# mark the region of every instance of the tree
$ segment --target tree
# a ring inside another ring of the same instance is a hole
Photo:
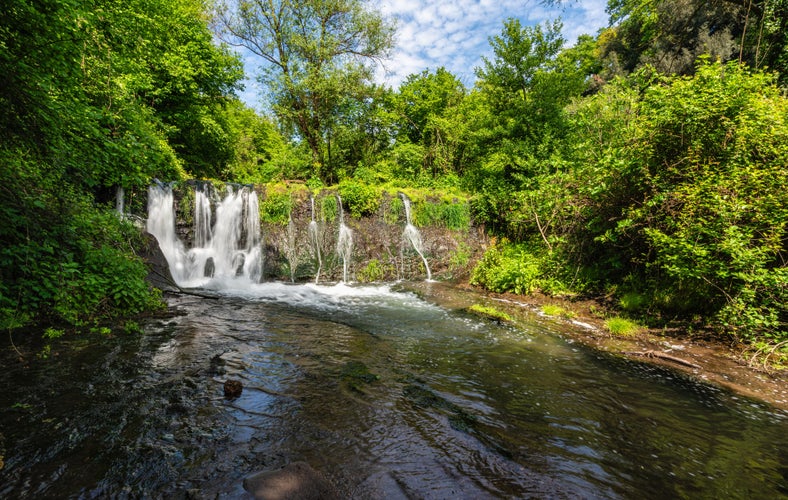
[[[395,98],[394,109],[401,123],[398,142],[407,141],[422,148],[424,155],[422,163],[429,177],[435,178],[440,174],[445,174],[455,170],[454,165],[458,152],[458,137],[452,133],[454,117],[466,94],[466,89],[456,76],[442,67],[433,72],[426,70],[419,74],[412,74],[401,84]]]
[[[651,65],[664,74],[693,74],[698,56],[708,55],[723,62],[735,60],[755,68],[768,68],[782,72],[785,82],[788,56],[788,3],[784,0],[714,0],[710,1],[692,0],[608,0],[611,27],[600,34],[600,52],[608,67],[607,76],[630,72],[643,65]]]
[[[328,164],[327,139],[332,130],[334,113],[344,100],[362,101],[369,93],[369,83],[372,78],[372,64],[384,58],[392,47],[394,28],[380,14],[368,8],[362,0],[233,0],[219,2],[216,11],[216,29],[227,42],[251,51],[265,62],[259,77],[268,88],[268,95],[276,115],[308,144],[318,175],[327,182],[335,176],[335,166]]]
[[[121,220],[105,203],[114,197],[116,186],[123,186],[127,193],[146,188],[153,176],[172,180],[182,176],[186,150],[182,132],[193,130],[183,117],[198,110],[211,115],[234,87],[240,73],[238,59],[214,44],[203,14],[201,0],[60,1],[52,0],[11,0],[0,21],[0,191],[0,301],[0,325],[11,327],[37,320],[88,326],[125,314],[136,313],[157,302],[144,280],[146,267],[134,253],[132,241],[139,243],[139,232],[126,220]],[[215,151],[206,150],[203,158],[215,157]]]

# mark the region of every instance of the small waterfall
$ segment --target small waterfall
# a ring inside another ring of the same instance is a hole
[[[320,250],[320,242],[318,225],[315,219],[315,201],[313,196],[310,196],[311,208],[311,220],[308,228],[310,239],[314,249],[318,265],[315,277],[315,284],[319,284],[319,278],[322,266],[322,262]]]
[[[209,187],[205,185],[198,186],[195,192],[194,221],[194,247],[198,247],[202,248],[208,246],[208,242],[212,240],[212,220],[211,205],[209,197],[205,191]]]
[[[343,281],[347,283],[348,279],[348,272],[349,264],[352,252],[353,240],[352,230],[344,224],[344,219],[341,198],[337,195],[339,217],[340,221],[339,232],[337,243],[337,253],[343,261]]]
[[[296,227],[291,215],[289,219],[285,244],[285,255],[288,261],[291,283],[295,283],[295,275],[299,262],[299,258],[298,249],[296,243]]]
[[[123,186],[118,185],[116,192],[116,210],[121,218],[123,218],[125,214],[125,191]]]
[[[215,224],[211,225],[211,211],[210,200],[204,189],[197,188],[195,192],[194,237],[192,248],[187,251],[175,232],[175,212],[171,186],[158,183],[149,188],[148,218],[147,225],[148,231],[156,237],[167,260],[176,283],[181,286],[203,286],[213,279],[245,278],[253,283],[259,282],[262,273],[259,210],[256,191],[246,186],[235,189],[228,185],[226,195],[217,205],[215,213]]]
[[[173,193],[171,184],[163,184],[158,181],[149,187],[148,202],[148,217],[146,225],[147,231],[157,239],[161,250],[169,265],[171,273],[177,284],[183,282],[187,276],[186,253],[183,244],[177,236],[175,228],[175,214]]]
[[[411,210],[410,200],[404,193],[400,193],[400,196],[403,202],[406,218],[406,226],[403,233],[403,238],[405,241],[409,241],[422,260],[426,271],[427,281],[431,280],[431,272],[427,260],[424,255],[423,244],[422,238],[420,232],[411,222]]]

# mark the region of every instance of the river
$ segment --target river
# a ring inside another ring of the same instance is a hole
[[[251,473],[303,460],[330,480],[344,498],[786,498],[788,430],[786,413],[663,368],[596,351],[565,339],[548,320],[502,325],[432,301],[431,290],[451,291],[439,283],[423,285],[416,294],[404,285],[360,286],[267,283],[225,288],[210,299],[185,295],[168,298],[175,315],[143,322],[143,333],[55,341],[45,359],[28,356],[23,364],[5,341],[0,376],[0,498],[248,498],[241,483]],[[225,399],[222,386],[226,379],[239,379],[245,388],[239,398]]]

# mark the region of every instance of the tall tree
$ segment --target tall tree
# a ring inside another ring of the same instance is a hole
[[[273,109],[283,123],[292,127],[309,146],[318,175],[324,180],[331,180],[335,174],[333,165],[328,164],[327,138],[332,129],[334,112],[349,99],[360,101],[365,98],[373,75],[373,63],[386,57],[393,44],[394,27],[377,12],[369,8],[363,0],[219,0],[216,10],[216,29],[228,43],[245,48],[261,58],[265,63],[259,76],[262,83],[267,86]]]
[[[406,140],[421,146],[424,153],[423,167],[428,170],[423,172],[434,179],[439,173],[444,174],[451,170],[459,152],[458,142],[451,132],[452,126],[452,118],[457,115],[458,108],[462,103],[467,92],[464,86],[455,75],[442,67],[433,72],[426,70],[419,74],[412,74],[401,84],[395,102],[396,111],[402,122],[399,141]]]

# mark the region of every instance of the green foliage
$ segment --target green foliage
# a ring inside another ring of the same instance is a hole
[[[285,184],[272,184],[266,186],[265,196],[259,203],[260,218],[261,222],[285,226],[289,223],[292,206],[292,198],[291,193]]]
[[[626,337],[635,335],[641,331],[643,327],[636,322],[622,317],[612,317],[605,320],[605,327],[612,335]]]
[[[349,212],[355,218],[373,214],[377,211],[380,205],[381,191],[373,186],[368,185],[362,182],[353,180],[344,180],[338,186],[338,190],[342,200],[343,208]]]
[[[526,246],[512,244],[504,241],[489,248],[472,273],[471,284],[482,286],[494,292],[511,292],[519,294],[526,294],[534,292],[539,288],[540,278],[543,273],[537,256],[529,252]]]
[[[649,89],[642,103],[642,145],[643,171],[650,187],[643,204],[630,209],[626,214],[633,226],[639,226],[653,257],[648,266],[655,272],[661,272],[672,281],[661,285],[671,287],[679,300],[692,302],[697,309],[714,317],[716,325],[744,339],[763,334],[780,341],[788,336],[788,287],[784,241],[785,229],[788,225],[788,194],[783,187],[788,181],[788,120],[788,103],[773,84],[772,76],[751,72],[737,65],[700,64],[694,78],[677,78]]]
[[[0,272],[3,276],[2,295],[0,301],[5,316],[0,322],[8,324],[21,317],[82,326],[94,325],[104,320],[131,315],[161,306],[160,296],[150,290],[145,280],[147,269],[140,259],[134,255],[132,245],[139,243],[139,232],[128,222],[119,220],[113,211],[95,208],[78,198],[68,198],[68,212],[49,219],[62,221],[43,230],[32,243],[17,242],[0,250]]]
[[[648,305],[649,300],[647,296],[637,292],[625,292],[619,299],[619,305],[621,309],[627,312],[636,312],[641,310]]]
[[[320,215],[322,220],[328,222],[332,222],[338,219],[339,215],[339,208],[338,201],[335,196],[324,196],[319,198]]]
[[[393,27],[377,12],[358,0],[288,2],[279,0],[271,2],[250,2],[230,1],[217,3],[217,22],[225,37],[233,43],[245,47],[268,62],[260,78],[267,87],[272,107],[282,123],[297,133],[310,150],[313,164],[322,180],[328,182],[336,178],[335,166],[331,161],[329,137],[343,125],[339,119],[340,109],[352,116],[353,110],[373,92],[369,82],[374,74],[370,63],[390,50],[393,40]]]
[[[541,307],[541,311],[548,316],[555,316],[567,318],[572,318],[576,316],[574,312],[566,309],[558,305],[552,304],[546,304]]]
[[[454,230],[460,230],[469,228],[471,221],[469,204],[453,200],[449,202],[442,201],[436,202],[427,201],[419,203],[413,205],[413,221],[414,225],[423,227],[434,225],[442,226]]]
[[[381,281],[385,278],[386,274],[383,264],[377,259],[371,259],[365,267],[358,270],[356,274],[357,278],[360,282],[374,282]]]
[[[465,268],[470,262],[473,249],[465,241],[460,241],[455,249],[451,254],[449,258],[449,270],[454,272]]]
[[[54,339],[59,338],[65,335],[65,330],[49,327],[44,330],[43,336],[48,339]]]

